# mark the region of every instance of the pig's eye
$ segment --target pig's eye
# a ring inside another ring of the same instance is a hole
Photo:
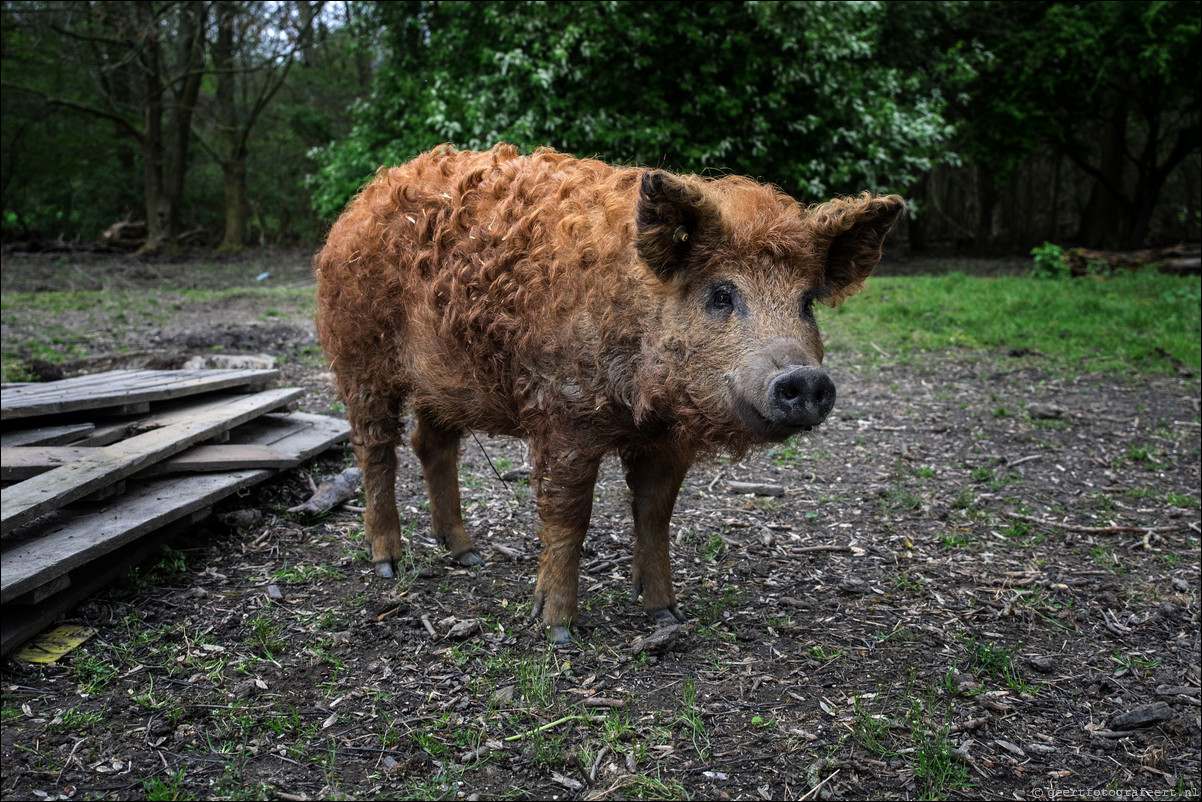
[[[728,282],[720,282],[711,286],[706,301],[706,312],[712,316],[719,317],[728,315],[735,311],[739,298],[737,289]]]

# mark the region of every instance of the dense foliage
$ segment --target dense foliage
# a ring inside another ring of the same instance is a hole
[[[400,161],[443,141],[480,149],[505,140],[529,148],[540,145],[625,163],[652,164],[687,171],[731,171],[770,180],[807,199],[870,188],[904,191],[920,174],[951,154],[940,89],[930,81],[879,60],[877,50],[887,7],[876,3],[667,3],[657,2],[525,3],[396,3],[383,7],[392,57],[377,79],[375,99],[356,108],[357,125],[348,140],[333,145],[324,153],[320,200],[325,212],[338,208],[350,189],[383,160]]]
[[[91,238],[118,219],[167,220],[166,240],[193,231],[222,247],[314,241],[355,190],[382,164],[399,163],[442,141],[475,148],[507,140],[529,150],[542,145],[617,162],[703,172],[738,172],[772,182],[807,201],[868,189],[903,192],[921,221],[929,209],[988,244],[1004,187],[1018,180],[1047,185],[1046,164],[1055,163],[1055,191],[1022,199],[1078,220],[1078,240],[1100,246],[1135,245],[1148,238],[1154,212],[1181,222],[1180,231],[1198,236],[1200,2],[917,2],[522,2],[431,0],[396,2],[18,2],[3,3],[3,220],[5,236]],[[943,192],[972,178],[971,208]]]

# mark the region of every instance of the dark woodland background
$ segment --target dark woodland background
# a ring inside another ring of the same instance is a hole
[[[1024,252],[1044,241],[1125,250],[1199,239],[1201,2],[697,2],[185,2],[5,2],[3,6],[3,238],[10,248],[105,244],[158,252],[182,248],[314,247],[348,198],[380,165],[400,163],[441,142],[482,149],[500,141],[682,171],[747,174],[778,185],[807,203],[867,189],[900,192],[913,210],[901,233],[913,250],[953,247],[966,252]]]

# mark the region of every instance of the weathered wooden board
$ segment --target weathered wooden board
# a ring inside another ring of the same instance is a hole
[[[96,427],[91,423],[79,423],[73,424],[41,427],[30,429],[22,429],[0,434],[0,447],[6,448],[28,446],[57,446],[78,441],[82,438],[91,435]]]
[[[129,567],[152,555],[157,549],[187,525],[184,520],[171,525],[129,543],[75,571],[72,576],[64,575],[55,582],[37,589],[50,591],[36,598],[31,594],[5,606],[5,615],[0,621],[0,654],[7,657],[70,609],[89,596],[98,592],[116,579]],[[203,510],[195,516],[203,517]]]
[[[149,403],[237,387],[261,387],[280,375],[276,370],[198,370],[192,371],[170,370],[118,370],[72,378],[54,382],[28,384],[5,389],[0,399],[0,420],[12,420],[71,412],[109,408],[135,408]]]
[[[162,427],[133,436],[98,450],[95,456],[81,459],[19,483],[6,490],[0,505],[0,532],[6,533],[46,512],[60,507],[128,477],[151,464],[174,455],[190,446],[272,410],[288,404],[303,394],[303,390],[292,388],[202,401],[162,418],[171,421]]]
[[[133,481],[126,493],[98,508],[84,505],[62,509],[39,536],[4,551],[0,558],[0,602],[20,604],[22,596],[72,573],[93,560],[164,526],[208,508],[219,499],[275,474],[273,470],[255,470]],[[347,422],[322,416],[294,413],[290,415],[268,415],[254,422],[260,433],[254,439],[300,462],[349,437]]]
[[[156,463],[139,472],[138,476],[193,472],[214,472],[263,468],[284,469],[297,464],[295,460],[268,446],[256,445],[228,445],[196,445],[177,455]],[[33,447],[0,448],[0,481],[21,481],[83,458],[94,458],[99,449],[94,447],[60,446],[48,447]]]

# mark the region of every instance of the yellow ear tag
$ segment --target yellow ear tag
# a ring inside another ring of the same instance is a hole
[[[674,243],[678,244],[682,244],[688,241],[689,237],[688,231],[682,226],[676,229],[673,236]]]

